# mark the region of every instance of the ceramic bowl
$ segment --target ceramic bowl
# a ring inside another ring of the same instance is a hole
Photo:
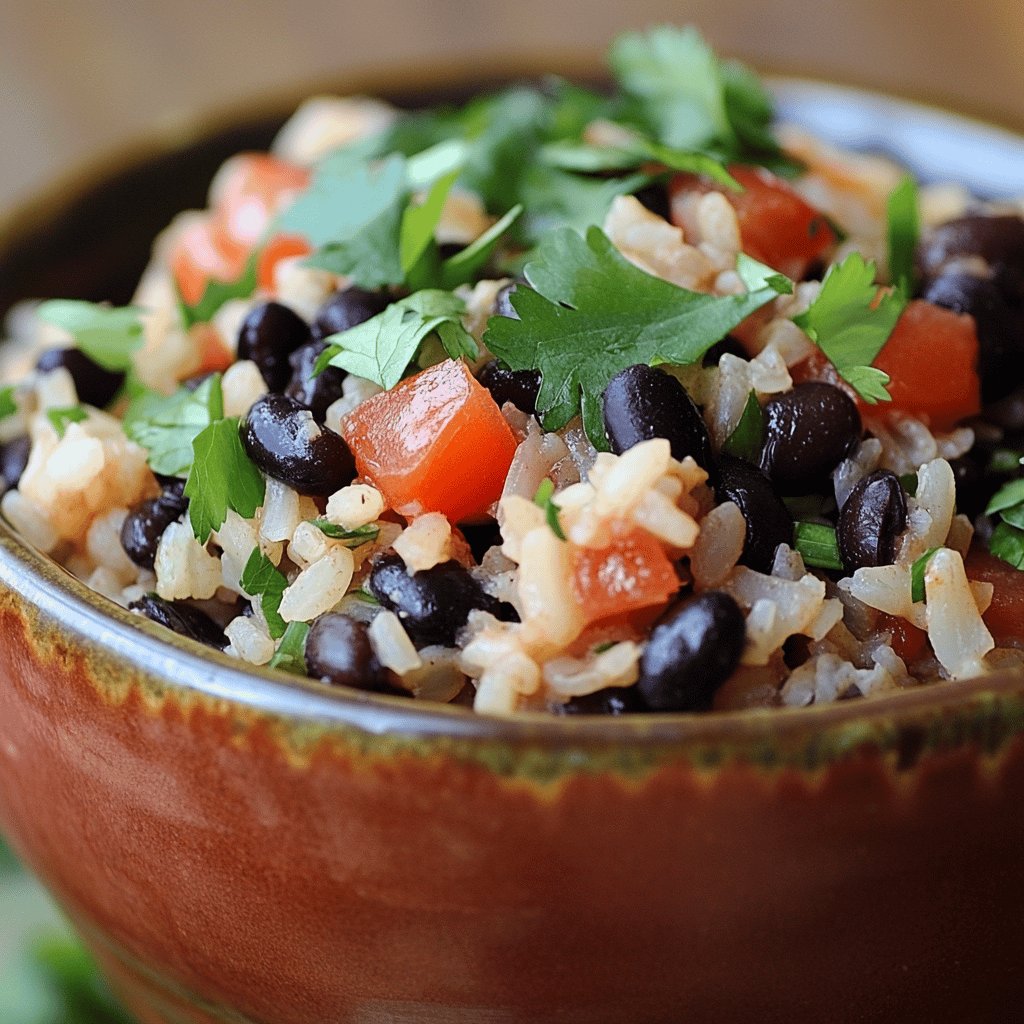
[[[0,526],[0,826],[66,910],[128,1006],[144,1024],[429,1024],[622,1024],[628,1022],[1006,1021],[1019,1019],[1024,1001],[1024,871],[1024,678],[1002,675],[803,710],[568,720],[529,715],[513,720],[334,690],[271,672],[253,672],[114,608]],[[238,147],[265,144],[270,126],[253,124],[225,135],[187,141],[9,226],[0,253],[4,298],[46,293],[122,298],[146,251],[122,236],[99,244],[91,226],[143,220],[143,240],[175,209],[197,201],[216,162]],[[1024,141],[972,122],[869,94],[797,82],[777,84],[783,111],[832,137],[893,151],[931,178],[955,174],[984,195],[1023,190]]]

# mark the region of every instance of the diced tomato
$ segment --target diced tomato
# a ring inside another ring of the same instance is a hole
[[[274,274],[278,263],[289,258],[308,255],[312,250],[308,242],[299,236],[279,235],[270,239],[259,255],[257,266],[257,287],[264,291],[272,293],[275,289]]]
[[[197,338],[199,350],[199,367],[193,372],[200,374],[225,371],[234,361],[233,354],[225,344],[219,331],[210,324],[195,324],[192,329],[193,336]]]
[[[924,653],[927,642],[927,633],[899,617],[881,613],[875,625],[879,631],[888,631],[891,635],[891,646],[894,651],[905,663],[909,664],[918,659]]]
[[[214,218],[217,232],[222,235],[225,244],[236,243],[248,252],[262,239],[273,216],[289,201],[308,187],[310,176],[308,169],[289,164],[269,154],[249,153],[236,156],[228,166],[214,200]]]
[[[244,250],[233,247],[228,252],[224,249],[213,231],[209,216],[197,216],[179,235],[175,242],[170,255],[171,271],[184,302],[190,306],[195,306],[200,302],[210,281],[228,282],[237,280],[244,272],[247,255]]]
[[[645,531],[637,530],[601,549],[579,548],[574,553],[573,588],[588,624],[653,606],[661,606],[679,589],[680,580],[659,542]]]
[[[835,246],[837,237],[826,217],[812,207],[785,181],[763,168],[733,165],[728,170],[745,189],[741,193],[690,175],[677,175],[670,186],[670,195],[689,190],[721,191],[736,211],[744,252],[796,280],[802,279],[812,265]]]
[[[354,455],[360,474],[380,489],[393,509],[406,516],[439,510],[455,523],[483,515],[500,496],[517,444],[514,434],[488,391],[476,381],[462,361],[448,360],[425,370],[361,404],[345,419],[345,436]]]
[[[977,370],[979,346],[974,320],[970,315],[962,315],[922,300],[913,300],[905,309],[888,341],[874,361],[874,365],[888,374],[891,379],[888,389],[893,401],[884,407],[929,417],[931,424],[939,429],[948,429],[960,420],[980,411],[980,382]]]
[[[966,573],[970,580],[990,583],[994,586],[992,602],[982,617],[997,643],[1024,640],[1024,573],[978,546],[973,546],[965,562]]]

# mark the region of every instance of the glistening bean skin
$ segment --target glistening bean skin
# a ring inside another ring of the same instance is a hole
[[[388,673],[379,662],[373,650],[366,625],[340,613],[329,613],[319,617],[310,628],[305,649],[305,659],[310,676],[333,685],[346,686],[374,692],[390,691],[392,687]]]
[[[77,348],[54,348],[44,351],[39,357],[36,365],[38,370],[48,372],[63,367],[70,373],[80,402],[99,408],[105,407],[114,397],[124,383],[124,374],[107,370],[90,359]]]
[[[321,340],[315,340],[302,345],[289,356],[291,377],[284,391],[287,396],[310,410],[316,422],[323,424],[329,406],[343,396],[343,383],[347,375],[341,368],[327,366],[318,375],[315,368],[319,357],[328,344]]]
[[[694,597],[686,598],[670,608],[655,624],[642,655],[637,690],[647,707],[656,711],[696,711],[709,709],[716,691],[732,673],[738,664],[745,643],[745,620],[737,604],[729,595],[716,591],[709,591]]]
[[[710,437],[701,413],[679,381],[662,371],[644,364],[637,364],[619,372],[609,382],[603,394],[603,411],[605,430],[613,452],[620,454],[642,441],[658,437],[669,440],[673,458],[681,460],[690,455],[704,469],[710,469],[712,462]]]
[[[889,470],[877,470],[863,478],[850,493],[840,513],[837,526],[837,540],[845,571],[850,574],[863,567],[887,565],[894,561],[897,538],[906,526],[907,506],[905,493],[898,477]]]
[[[0,446],[0,491],[17,487],[21,477],[27,465],[31,451],[31,438],[27,435],[20,435]]]
[[[267,302],[253,308],[246,317],[240,329],[237,344],[237,355],[239,360],[250,360],[256,364],[269,390],[273,392],[283,392],[293,372],[288,360],[293,352],[310,339],[310,330],[306,322],[289,308],[277,302]]]
[[[477,609],[486,611],[505,621],[516,619],[514,609],[486,593],[474,577],[460,563],[449,561],[410,575],[403,561],[397,554],[387,553],[375,561],[368,580],[369,589],[382,605],[397,614],[410,637],[418,647],[436,644],[453,647],[458,633],[466,624],[470,611]]]
[[[813,381],[799,384],[790,391],[769,400],[764,407],[765,428],[760,466],[783,494],[809,493],[827,479],[828,475],[858,442],[862,428],[859,414],[853,400],[840,388],[823,382]]]
[[[724,455],[718,455],[715,491],[719,502],[732,501],[739,507],[746,523],[746,536],[741,562],[760,572],[770,573],[776,550],[780,543],[791,543],[793,534],[793,518],[769,480],[760,470],[744,461]]]
[[[154,594],[148,594],[130,604],[128,609],[140,612],[147,617],[179,634],[221,650],[227,648],[228,640],[225,634],[210,617],[200,610],[186,603],[177,601],[167,601]]]
[[[978,257],[988,265],[986,276],[991,277],[1011,303],[1019,303],[1024,297],[1024,219],[1012,214],[989,216],[975,214],[951,220],[937,227],[926,236],[919,249],[919,264],[925,280],[936,277],[953,261],[959,261],[963,268],[969,266],[969,257]]]
[[[509,401],[517,408],[526,413],[532,414],[536,412],[536,403],[541,383],[541,373],[535,370],[524,370],[514,371],[503,366],[496,360],[491,360],[480,369],[477,379],[490,393],[495,402],[500,406]]]
[[[264,473],[286,484],[301,494],[325,497],[353,481],[356,471],[353,457],[345,441],[337,434],[325,427],[317,428],[311,421],[311,412],[286,395],[267,394],[257,400],[250,409],[241,427],[241,438],[249,457]]]
[[[153,569],[159,541],[170,524],[178,520],[188,508],[188,499],[183,494],[184,481],[178,480],[166,487],[160,496],[140,502],[131,508],[123,521],[120,536],[122,547],[131,561],[142,568]]]
[[[386,293],[368,291],[355,287],[351,287],[336,292],[324,302],[315,315],[311,328],[312,337],[316,340],[321,340],[333,334],[342,332],[368,320],[380,313],[389,305],[390,299]]]

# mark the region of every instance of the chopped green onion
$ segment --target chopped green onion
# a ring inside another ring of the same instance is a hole
[[[560,523],[558,516],[558,506],[553,502],[554,483],[546,477],[539,486],[533,500],[536,505],[545,511],[547,523],[559,540],[565,541],[566,537]]]
[[[911,586],[912,600],[915,603],[926,601],[925,576],[927,566],[933,555],[939,550],[938,546],[929,549],[914,562],[911,569]]]
[[[829,570],[842,570],[843,566],[839,551],[835,529],[829,526],[807,522],[796,522],[794,526],[794,547],[802,556],[806,565]]]

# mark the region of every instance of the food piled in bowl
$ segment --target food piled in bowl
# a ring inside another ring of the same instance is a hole
[[[207,211],[184,213],[164,232],[129,308],[53,299],[13,314],[0,399],[4,517],[22,536],[115,603],[243,661],[366,691],[469,704],[482,712],[632,713],[810,705],[1024,666],[1024,391],[1024,224],[1019,209],[983,203],[950,186],[923,186],[885,158],[836,151],[795,128],[775,125],[769,95],[748,68],[716,58],[695,32],[663,29],[619,38],[610,54],[615,90],[596,93],[556,79],[483,97],[461,108],[404,112],[365,98],[310,100],[281,131],[271,153],[237,155],[215,177]]]

